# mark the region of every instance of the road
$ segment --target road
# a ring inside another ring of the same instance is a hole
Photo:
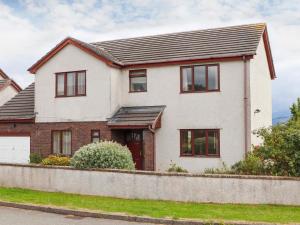
[[[149,224],[132,222],[112,220],[102,219],[84,217],[78,217],[62,215],[55,214],[51,213],[47,213],[36,211],[27,210],[5,207],[0,207],[0,225],[151,225]]]

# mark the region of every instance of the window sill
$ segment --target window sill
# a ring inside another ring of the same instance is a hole
[[[130,91],[127,93],[144,93],[148,91],[146,91]]]
[[[198,156],[186,155],[180,155],[180,157],[189,158],[221,158],[220,155],[212,155],[208,156],[210,155],[201,156],[197,155]]]
[[[207,93],[218,92],[222,92],[219,90],[212,90],[210,91],[180,91],[180,94],[184,94],[197,93]]]
[[[55,98],[64,98],[77,97],[85,97],[88,95],[76,95],[74,96],[55,96]]]

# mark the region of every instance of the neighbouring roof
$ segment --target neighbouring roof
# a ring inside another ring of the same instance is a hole
[[[259,42],[263,38],[265,44],[271,77],[275,79],[275,72],[265,23],[252,24],[210,29],[174,33],[141,37],[89,43],[87,43],[71,38],[67,38],[60,43],[32,66],[28,70],[34,74],[41,66],[61,49],[68,44],[72,44],[84,50],[88,53],[98,58],[112,66],[120,67],[133,66],[158,63],[175,62],[179,62],[191,60],[212,59],[236,57],[249,56],[255,56]]]
[[[0,80],[0,90],[1,90],[10,85],[18,92],[19,92],[23,89],[13,80],[1,69],[0,70],[0,75],[3,79],[4,80]]]
[[[150,125],[152,129],[154,129],[160,127],[160,122],[161,116],[166,106],[136,106],[132,107],[121,107],[113,116],[113,117],[108,119],[108,126],[118,128],[144,127],[149,127]]]
[[[34,83],[28,86],[28,87],[21,91],[14,97],[10,100],[0,107],[0,121],[29,120],[33,119],[35,117],[34,112]]]

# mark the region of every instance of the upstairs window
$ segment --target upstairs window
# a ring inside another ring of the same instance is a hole
[[[129,88],[130,92],[146,92],[147,90],[147,79],[146,70],[144,69],[140,70],[130,70],[129,73]]]
[[[218,91],[220,90],[219,77],[219,65],[194,65],[192,66],[185,66],[181,67],[181,92],[183,93],[188,92],[186,93],[193,92],[203,92]]]
[[[73,72],[56,73],[56,97],[61,97],[80,96],[85,96],[86,94],[86,72],[84,71],[76,71],[74,72]]]
[[[219,148],[219,130],[215,129],[187,129],[183,130],[180,130],[180,139],[181,137],[180,144],[180,151],[181,149],[180,155],[183,156],[190,156],[199,157],[203,156],[212,157],[219,157],[220,153]]]

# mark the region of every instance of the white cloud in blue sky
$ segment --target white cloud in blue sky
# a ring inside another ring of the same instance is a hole
[[[50,0],[46,1],[36,0],[0,0],[0,28],[1,32],[0,51],[0,67],[24,87],[33,81],[33,75],[28,75],[27,68],[66,36],[71,36],[87,42],[173,32],[258,22],[267,22],[275,66],[278,78],[273,83],[273,106],[274,112],[285,110],[300,94],[300,46],[299,42],[300,32],[300,0],[271,0],[267,1],[255,0],[242,1],[238,0],[227,1],[223,0],[136,0],[127,1],[107,0],[102,1],[90,0],[76,0],[72,1]]]

